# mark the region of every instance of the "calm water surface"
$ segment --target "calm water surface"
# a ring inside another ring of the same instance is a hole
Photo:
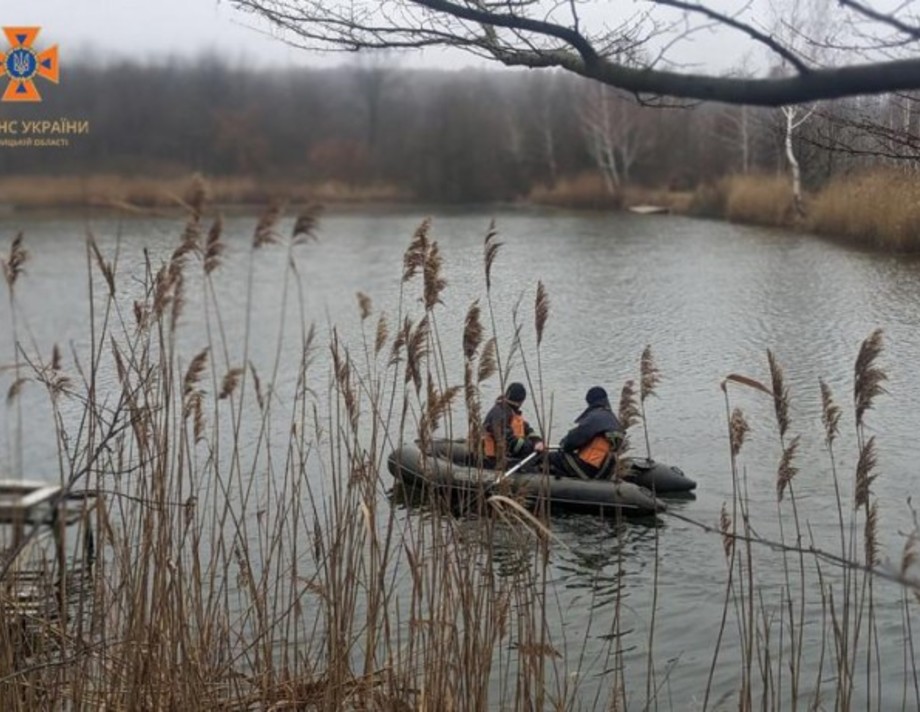
[[[889,374],[888,390],[868,419],[879,445],[879,476],[872,488],[879,500],[882,556],[898,561],[911,514],[906,503],[917,489],[920,334],[920,262],[848,249],[808,236],[667,216],[612,215],[492,209],[457,212],[435,211],[432,234],[442,248],[448,285],[438,319],[455,381],[461,382],[460,337],[463,316],[471,301],[483,294],[482,239],[493,217],[504,245],[492,272],[502,345],[507,349],[512,331],[511,310],[518,301],[527,344],[532,344],[532,307],[537,281],[544,281],[552,307],[542,351],[544,398],[552,407],[552,440],[557,439],[580,410],[585,389],[601,383],[615,396],[625,379],[638,377],[639,355],[650,343],[664,379],[647,406],[653,456],[681,467],[699,482],[698,499],[674,505],[681,515],[716,526],[722,504],[732,498],[722,379],[734,372],[769,381],[765,351],[772,348],[784,368],[792,397],[791,432],[802,436],[795,487],[800,513],[821,548],[835,549],[838,536],[833,484],[821,426],[819,376],[829,383],[844,411],[838,462],[847,493],[856,461],[851,408],[853,365],[861,341],[877,326],[886,332],[882,364]],[[637,679],[633,700],[643,697],[654,569],[655,529],[629,526],[621,552],[611,525],[592,517],[559,517],[553,524],[563,544],[554,548],[552,570],[558,584],[550,614],[566,637],[566,667],[583,678],[588,707],[596,687],[605,685],[604,636],[609,633],[618,554],[625,560],[628,666]],[[175,220],[82,220],[3,216],[2,242],[24,229],[32,259],[19,287],[22,331],[47,355],[55,342],[79,353],[86,348],[88,315],[84,236],[90,228],[110,255],[120,234],[119,270],[123,295],[140,295],[143,266],[143,247],[157,261],[169,255],[181,226]],[[659,603],[654,646],[658,682],[674,709],[692,708],[700,703],[721,614],[726,567],[720,539],[678,519],[666,518],[659,532]],[[356,349],[360,343],[356,290],[373,297],[375,309],[396,313],[403,252],[424,211],[408,210],[326,215],[318,243],[299,248],[298,265],[305,284],[308,316],[324,329],[333,323]],[[780,454],[770,402],[748,390],[731,393],[753,427],[742,454],[755,529],[764,536],[778,537],[774,475]],[[252,358],[263,373],[270,372],[277,337],[283,249],[257,255],[253,293]],[[242,341],[252,216],[226,220],[230,248],[218,285],[231,345]],[[877,585],[885,706],[899,705],[905,677],[899,588],[881,581]],[[31,477],[58,472],[43,395],[36,388],[24,391],[24,459]],[[738,646],[732,613],[715,684],[715,698],[738,686]],[[784,583],[780,557],[762,550],[756,575],[768,600]],[[180,335],[191,354],[206,344],[200,314],[187,313]],[[0,468],[13,469],[11,408],[3,408]],[[0,305],[0,365],[12,360],[9,307],[5,298]],[[293,386],[297,362],[282,359],[278,390]],[[820,616],[805,628],[807,641],[820,640]],[[320,367],[315,385],[322,389],[327,377]],[[489,383],[483,400],[490,401],[497,386]],[[640,430],[634,432],[635,448],[644,449]],[[4,393],[10,375],[0,372]],[[815,641],[808,658],[818,658]]]

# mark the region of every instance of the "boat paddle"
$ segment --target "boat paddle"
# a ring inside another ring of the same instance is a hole
[[[513,467],[501,475],[494,481],[493,486],[498,484],[505,479],[519,470],[530,461],[537,456],[538,452],[535,451],[523,459]]]

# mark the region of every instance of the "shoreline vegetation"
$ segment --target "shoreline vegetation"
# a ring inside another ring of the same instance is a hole
[[[61,612],[22,612],[9,559],[0,567],[0,710],[67,709],[581,709],[669,709],[668,663],[657,657],[658,531],[655,525],[654,594],[647,632],[636,626],[622,586],[616,584],[596,622],[606,630],[596,652],[552,626],[560,588],[551,566],[552,522],[539,513],[536,520],[509,496],[491,496],[468,521],[434,505],[420,517],[390,505],[385,460],[393,442],[431,438],[445,423],[479,423],[484,395],[515,359],[543,404],[541,348],[552,299],[538,281],[530,329],[520,322],[510,345],[495,329],[492,268],[502,246],[494,226],[483,239],[483,287],[463,319],[463,375],[448,372],[440,330],[449,294],[430,220],[419,224],[404,254],[396,313],[377,312],[368,294],[355,295],[362,337],[350,347],[332,326],[324,337],[310,322],[313,311],[296,261],[308,259],[319,221],[314,211],[288,219],[273,205],[255,223],[247,264],[247,301],[238,308],[219,302],[217,284],[226,277],[222,220],[204,205],[204,190],[194,191],[172,255],[161,264],[148,261],[142,299],[123,289],[130,276],[114,250],[87,238],[89,360],[31,342],[21,306],[30,286],[17,280],[40,254],[29,255],[27,236],[16,236],[2,262],[10,307],[10,340],[16,360],[2,380],[10,408],[18,408],[22,388],[44,388],[53,419],[63,491],[97,501],[82,523],[94,537],[77,537],[73,555],[93,570],[81,588],[51,560],[31,585],[58,593]],[[713,555],[725,558],[722,614],[715,646],[702,654],[710,673],[684,694],[700,710],[883,709],[880,640],[902,639],[905,673],[895,695],[906,707],[920,705],[912,631],[920,528],[908,534],[899,568],[884,569],[878,549],[875,439],[866,421],[885,382],[880,329],[863,341],[854,366],[854,419],[847,418],[824,381],[820,382],[825,441],[837,498],[838,521],[823,544],[812,540],[806,509],[797,504],[798,443],[782,368],[769,350],[764,381],[732,373],[721,380],[730,450],[731,500],[723,504],[719,521],[699,524],[709,534]],[[778,543],[763,540],[756,530],[774,515],[769,507],[751,512],[747,476],[772,476],[773,467],[742,452],[749,424],[737,402],[748,391],[774,404],[776,430]],[[271,259],[281,267],[278,341],[273,353],[250,352],[254,274]],[[620,399],[621,422],[639,424],[659,376],[648,348],[636,379],[625,382]],[[902,629],[882,628],[877,612],[883,604],[902,612]],[[785,574],[781,592],[761,583],[760,570],[776,570],[780,556]],[[231,339],[224,326],[231,317],[248,325],[241,343]],[[329,388],[313,392],[307,376],[326,367]],[[294,365],[296,386],[280,390],[282,361]],[[205,327],[177,338],[192,313],[203,314]],[[631,644],[644,645],[648,658],[628,663]],[[521,347],[522,333],[535,339],[535,361]],[[622,552],[626,525],[614,521],[612,531]],[[617,579],[630,576],[617,553]],[[858,461],[854,464],[844,449],[856,442]]]
[[[803,212],[797,212],[788,178],[775,174],[735,174],[690,190],[667,190],[631,185],[611,194],[599,174],[587,173],[559,180],[553,187],[539,186],[514,203],[578,210],[620,210],[639,205],[659,206],[670,213],[772,227],[801,230],[868,248],[904,252],[920,252],[920,183],[908,179],[903,172],[887,169],[874,169],[834,179],[819,190],[804,195]],[[193,175],[157,178],[101,174],[90,176],[7,176],[0,179],[0,213],[27,210],[110,209],[141,213],[184,209],[197,178]],[[231,176],[208,178],[211,203],[228,208],[261,206],[281,195],[291,204],[321,203],[329,206],[396,205],[422,202],[408,190],[384,183],[362,185],[332,181],[305,183]]]

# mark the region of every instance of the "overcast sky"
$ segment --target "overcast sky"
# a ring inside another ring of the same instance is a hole
[[[38,25],[43,28],[38,47],[56,43],[60,46],[62,66],[81,54],[102,59],[127,56],[142,60],[175,56],[190,58],[206,53],[214,53],[232,62],[258,66],[337,64],[350,58],[341,54],[312,54],[289,46],[271,35],[272,29],[253,16],[236,10],[224,0],[3,0],[2,25]],[[717,36],[707,33],[697,36],[694,42],[679,48],[679,59],[721,71],[740,65],[743,55],[752,48],[739,33],[722,33]],[[400,63],[410,66],[432,65],[446,67],[482,65],[484,61],[465,53],[439,51],[402,57]],[[619,5],[607,2],[596,5],[594,11],[601,14],[591,20],[612,21],[614,13],[642,9],[649,5],[638,1]],[[734,7],[738,4],[729,0],[712,0],[712,5]],[[755,0],[755,7],[765,8],[780,0]],[[763,50],[755,50],[754,62],[764,55]]]

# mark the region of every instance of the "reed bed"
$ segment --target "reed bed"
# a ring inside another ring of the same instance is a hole
[[[601,176],[596,173],[584,173],[570,178],[561,178],[552,186],[538,186],[533,189],[528,197],[529,201],[535,204],[574,209],[619,209],[623,203],[623,195],[618,191],[612,194],[607,188]]]
[[[914,175],[895,170],[867,172],[835,180],[815,195],[809,203],[807,226],[816,233],[837,237],[865,246],[896,251],[916,251],[920,246],[920,187]]]
[[[503,386],[512,361],[525,370],[541,420],[547,421],[540,354],[552,318],[551,297],[542,282],[534,286],[535,359],[524,354],[520,316],[509,344],[496,333],[491,270],[502,248],[493,225],[483,240],[484,296],[469,306],[463,329],[463,375],[448,371],[440,329],[448,287],[431,221],[420,224],[405,252],[398,309],[392,315],[376,311],[370,295],[355,295],[361,338],[350,344],[333,325],[318,336],[298,268],[322,226],[313,207],[287,221],[279,204],[266,209],[252,230],[245,314],[226,314],[216,296],[224,252],[223,223],[205,202],[209,191],[198,185],[184,202],[189,215],[171,254],[161,265],[147,259],[142,297],[126,301],[118,261],[88,239],[90,325],[88,356],[68,362],[57,348],[45,356],[16,337],[15,375],[7,389],[15,404],[21,378],[45,388],[55,417],[61,482],[69,493],[84,492],[96,502],[70,558],[92,563],[92,577],[54,613],[12,614],[10,586],[3,587],[4,625],[0,626],[0,709],[93,709],[687,709],[662,695],[667,675],[655,654],[658,567],[656,527],[652,614],[640,673],[625,666],[626,608],[618,585],[604,613],[606,660],[601,681],[585,692],[583,644],[559,634],[559,603],[550,565],[554,545],[552,520],[502,495],[478,502],[460,517],[447,502],[432,501],[407,517],[393,504],[385,458],[397,442],[465,432],[481,413],[482,385],[497,375]],[[682,697],[700,709],[875,709],[882,703],[874,586],[879,577],[902,587],[906,660],[913,661],[912,622],[920,529],[909,534],[898,570],[882,569],[877,558],[876,444],[866,423],[885,386],[882,333],[876,330],[862,343],[854,370],[853,420],[859,459],[850,477],[836,455],[843,413],[829,387],[820,383],[827,451],[837,487],[840,549],[818,549],[795,497],[800,465],[782,366],[768,351],[765,378],[730,373],[723,381],[732,491],[718,522],[685,521],[709,533],[714,554],[725,559],[724,601],[708,679]],[[747,477],[763,463],[745,463],[743,446],[752,426],[741,409],[752,395],[772,405],[777,442],[776,501],[779,541],[758,534],[747,493]],[[251,349],[253,272],[269,251],[284,251],[280,329],[273,357],[256,364]],[[648,346],[619,399],[624,422],[643,426],[643,445],[652,451],[646,404],[662,378]],[[26,237],[15,241],[3,264],[13,315],[21,296],[16,279],[29,259]],[[758,582],[759,567],[775,565],[778,559],[785,581],[778,603]],[[283,392],[278,384],[283,345],[295,344],[297,383]],[[183,315],[193,308],[206,315],[204,333],[182,334]],[[920,705],[920,687],[905,675],[904,709]],[[713,694],[715,672],[729,669],[734,683],[728,693]],[[47,577],[53,589],[69,585],[58,561],[49,563]],[[243,344],[229,343],[227,324],[229,319],[243,319]],[[311,386],[321,357],[329,373],[323,393]],[[822,627],[821,646],[805,645],[805,625]],[[616,523],[615,536],[624,538],[627,524]],[[730,639],[738,656],[723,655]],[[618,557],[617,577],[629,575]]]
[[[99,174],[86,176],[5,176],[0,179],[0,204],[23,209],[91,207],[180,209],[185,198],[199,180],[199,176],[186,174],[159,177]],[[391,185],[379,184],[354,186],[335,181],[309,182],[281,179],[263,181],[253,176],[215,176],[208,179],[210,201],[223,205],[260,206],[280,197],[294,203],[305,204],[313,203],[406,202],[414,197]]]

